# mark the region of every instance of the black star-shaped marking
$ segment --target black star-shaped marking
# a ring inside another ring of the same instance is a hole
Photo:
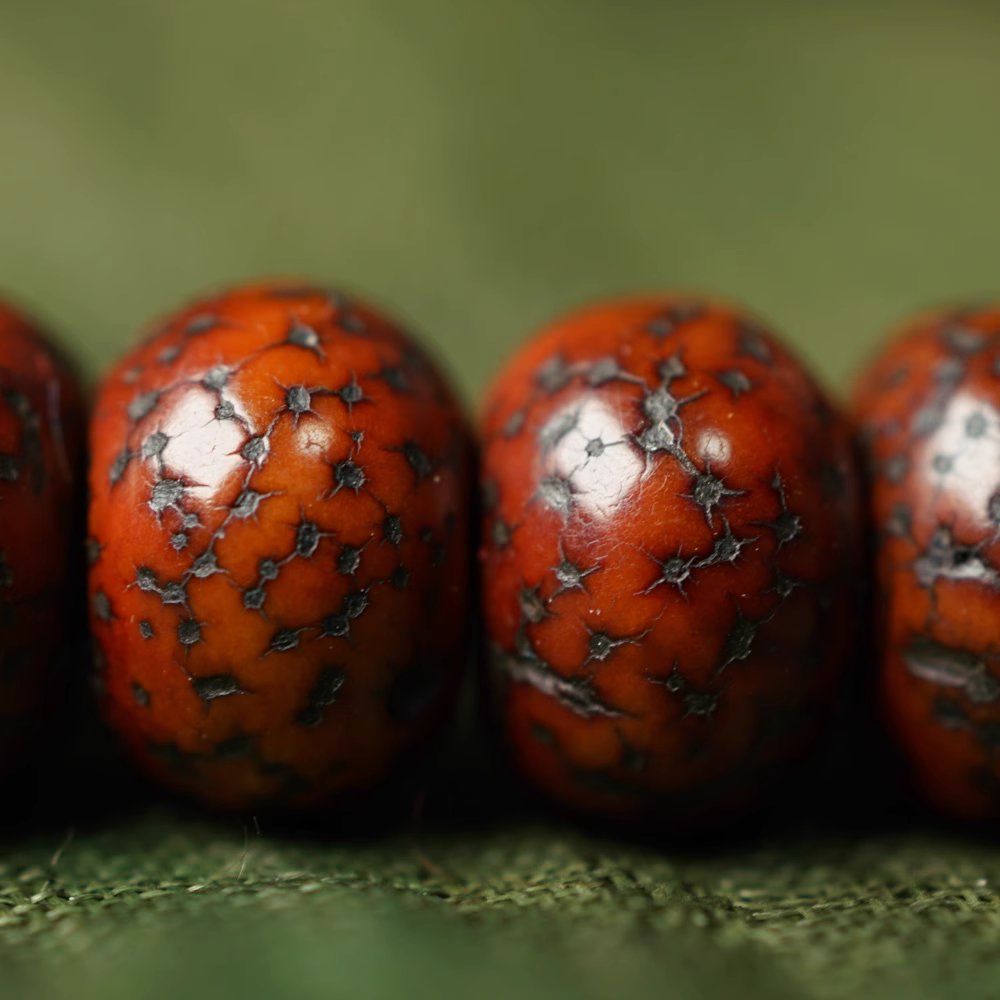
[[[739,324],[738,345],[739,353],[743,356],[748,357],[768,367],[773,366],[773,353],[770,346],[762,332],[754,325],[744,321]]]
[[[672,335],[682,326],[696,319],[704,313],[704,306],[700,303],[693,301],[684,301],[672,304],[661,311],[646,324],[645,331],[658,340],[662,340]]]
[[[169,581],[162,585],[159,591],[161,602],[165,605],[185,605],[187,602],[187,595],[184,583],[176,581]]]
[[[985,416],[980,412],[975,412],[966,419],[965,430],[967,436],[974,439],[984,436],[988,429],[988,422]]]
[[[724,563],[734,564],[739,558],[744,547],[757,540],[756,536],[741,538],[736,537],[733,533],[728,519],[723,517],[724,531],[723,535],[714,540],[712,552],[699,562],[699,566],[709,566]]]
[[[244,520],[256,516],[262,501],[273,495],[272,493],[261,493],[248,487],[243,489],[237,498],[231,510],[232,516]]]
[[[568,520],[575,502],[573,486],[570,479],[558,475],[544,476],[539,483],[536,494],[536,498],[549,508],[557,512],[564,521]]]
[[[345,595],[341,610],[349,619],[358,619],[365,611],[369,605],[369,588],[366,588],[350,591]]]
[[[114,458],[109,468],[109,479],[112,486],[116,485],[123,477],[131,460],[134,456],[128,448],[123,448]]]
[[[325,709],[335,704],[348,676],[342,667],[334,665],[322,668],[313,687],[307,697],[307,705],[297,717],[299,724],[309,727],[317,726],[322,722]]]
[[[732,489],[726,486],[723,480],[711,473],[706,465],[706,471],[695,475],[690,493],[681,495],[696,503],[703,511],[709,526],[713,525],[713,512],[726,498],[743,495],[745,491]]]
[[[956,354],[963,356],[973,355],[983,349],[988,340],[987,334],[958,322],[948,324],[943,328],[941,336],[947,348]]]
[[[881,472],[890,483],[897,484],[901,483],[909,471],[910,465],[910,460],[908,455],[901,453],[888,457],[881,465]]]
[[[158,403],[160,398],[160,392],[157,390],[151,390],[139,394],[130,402],[127,408],[129,419],[134,423],[140,421],[152,411]]]
[[[558,353],[551,356],[535,373],[535,384],[546,393],[556,393],[566,386],[570,381],[573,375],[573,371],[563,355]]]
[[[263,464],[266,458],[269,448],[269,443],[268,438],[264,435],[257,435],[249,438],[243,445],[241,449],[241,456],[247,461],[254,465],[259,466]]]
[[[597,360],[590,364],[586,372],[586,380],[589,385],[596,388],[614,381],[623,381],[641,384],[642,380],[623,369],[619,364],[616,358],[609,356]]]
[[[682,558],[679,547],[675,555],[662,560],[653,555],[648,556],[660,567],[660,574],[642,593],[647,595],[661,586],[671,586],[677,589],[682,595],[686,596],[684,585],[691,575],[695,560]]]
[[[433,463],[424,450],[415,442],[408,440],[402,445],[402,453],[418,481],[425,479],[433,473]]]
[[[96,617],[103,622],[110,622],[114,616],[110,599],[106,593],[102,590],[96,590],[92,599],[92,606]]]
[[[783,600],[788,598],[794,590],[800,586],[800,581],[778,570],[776,572],[774,585],[771,589],[771,592],[776,593]]]
[[[551,616],[551,612],[547,609],[545,601],[541,596],[539,586],[529,587],[524,585],[519,592],[519,604],[522,617],[531,624],[536,624]]]
[[[143,443],[141,449],[141,454],[143,459],[151,459],[160,457],[165,449],[170,440],[169,436],[161,431],[156,431],[148,436]]]
[[[350,630],[350,620],[347,615],[339,612],[327,616],[322,620],[320,637],[334,637],[339,638],[348,637]]]
[[[196,677],[191,677],[190,681],[193,689],[200,699],[207,702],[220,698],[246,693],[242,688],[236,676],[226,673]]]
[[[261,579],[265,581],[271,581],[277,579],[280,569],[280,565],[279,561],[273,558],[262,558],[258,564],[258,573]]]
[[[294,385],[285,390],[285,408],[292,413],[296,427],[300,418],[307,413],[312,413],[312,392],[303,385]]]
[[[727,635],[723,648],[721,661],[715,672],[721,672],[735,662],[746,660],[751,655],[753,642],[759,628],[764,622],[746,618],[738,607],[735,622]]]
[[[185,325],[183,332],[185,337],[194,337],[208,332],[221,324],[222,320],[213,314],[203,313],[190,318]]]
[[[345,404],[349,412],[353,412],[353,406],[367,399],[361,386],[357,380],[356,376],[352,373],[350,380],[338,389],[334,390],[334,394]]]
[[[493,521],[490,535],[493,545],[498,549],[504,549],[509,546],[513,536],[513,532],[516,526],[511,525],[497,516]]]
[[[336,565],[338,572],[344,575],[352,575],[357,572],[361,562],[362,548],[349,545],[344,545],[337,557]]]
[[[335,486],[333,492],[334,496],[345,488],[349,489],[358,494],[366,482],[366,475],[363,468],[350,458],[338,462],[333,466]]]
[[[780,472],[776,471],[772,481],[771,486],[779,496],[780,512],[771,522],[752,522],[771,531],[776,535],[779,548],[799,537],[803,530],[801,517],[788,509],[785,486]]]
[[[884,523],[884,532],[891,537],[903,538],[912,537],[912,511],[905,503],[896,503]]]
[[[258,584],[253,587],[248,589],[243,592],[243,606],[249,610],[254,610],[259,611],[263,608],[266,601],[266,592],[263,586]]]
[[[300,637],[304,629],[300,628],[295,629],[291,628],[280,628],[273,635],[267,652],[274,652],[281,653],[293,651],[299,646]]]
[[[159,480],[154,484],[148,504],[151,510],[159,517],[167,508],[176,508],[186,493],[186,488],[184,483],[178,479],[164,478]]]
[[[185,618],[178,623],[177,630],[177,637],[179,642],[185,646],[192,646],[202,641],[202,623],[199,622],[192,618]]]
[[[315,553],[324,534],[316,523],[303,520],[298,524],[296,531],[295,554],[303,558],[311,558]]]
[[[578,590],[586,593],[587,589],[584,583],[586,577],[600,569],[598,564],[585,568],[580,567],[566,556],[561,539],[559,545],[560,563],[551,569],[560,586],[552,594],[553,598],[567,591]]]
[[[733,398],[737,399],[743,394],[750,392],[753,387],[751,380],[742,370],[736,368],[723,371],[718,376],[719,381],[731,392]]]
[[[527,417],[525,409],[519,409],[512,412],[505,422],[502,429],[502,433],[504,437],[509,439],[515,437],[523,430]]]
[[[543,425],[538,432],[538,444],[543,452],[551,451],[571,432],[578,426],[579,418],[579,410],[559,412]]]
[[[216,554],[212,549],[208,549],[197,556],[192,564],[190,572],[197,578],[206,578],[223,571],[218,564]]]
[[[226,365],[217,365],[206,371],[201,380],[203,386],[214,392],[220,392],[227,384],[233,371]]]
[[[401,365],[383,362],[381,368],[371,376],[384,382],[392,391],[400,393],[407,393],[411,391],[411,385],[409,376],[405,367]]]
[[[587,626],[589,637],[584,666],[594,661],[603,662],[617,649],[624,645],[639,645],[644,637],[648,635],[649,629],[635,636],[615,637],[605,632],[592,630]]]
[[[234,404],[229,400],[223,398],[216,406],[214,412],[215,419],[221,421],[236,419],[236,412]]]
[[[397,546],[403,541],[403,535],[402,523],[399,516],[394,514],[386,514],[382,524],[383,538],[390,544]]]
[[[311,351],[321,359],[323,355],[321,344],[321,339],[316,329],[295,319],[291,325],[285,341],[290,345]]]

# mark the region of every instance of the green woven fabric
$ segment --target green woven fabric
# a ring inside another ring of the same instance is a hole
[[[843,385],[885,326],[925,302],[997,293],[1000,60],[995,57],[1000,7],[985,0],[608,2],[597,0],[3,0],[0,16],[0,286],[50,321],[92,375],[121,350],[141,324],[204,287],[259,274],[301,274],[367,293],[410,320],[456,375],[470,401],[515,342],[554,313],[595,295],[666,286],[720,291],[760,309],[832,385]],[[857,814],[849,829],[814,823],[825,835],[781,824],[759,845],[656,850],[497,810],[475,827],[437,817],[435,831],[418,836],[403,822],[388,839],[320,842],[162,811],[130,818],[73,815],[32,826],[21,801],[7,800],[0,852],[0,995],[80,999],[173,996],[697,997],[877,995],[882,989],[915,997],[996,996],[1000,989],[1000,849],[928,830],[923,820],[872,833],[849,779],[842,812]],[[81,788],[105,788],[110,778],[96,764],[78,780]]]
[[[302,842],[158,813],[71,838],[42,837],[7,854],[0,867],[0,952],[7,963],[5,985],[21,982],[30,995],[55,997],[210,996],[480,997],[828,997],[854,995],[992,997],[1000,987],[1000,856],[995,849],[936,834],[885,834],[848,841],[815,834],[773,839],[765,845],[698,853],[654,850],[524,820],[464,835],[399,833],[364,844]]]

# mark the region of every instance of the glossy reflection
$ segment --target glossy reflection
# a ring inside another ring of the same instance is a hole
[[[162,451],[163,461],[173,474],[188,483],[188,493],[204,502],[211,502],[246,464],[239,452],[247,437],[246,431],[234,417],[220,417],[217,412],[219,405],[217,397],[199,387],[190,387],[177,396],[163,418],[160,432],[169,439]],[[234,415],[246,419],[235,400],[228,400],[232,403]]]
[[[295,446],[302,457],[307,460],[314,460],[318,456],[334,454],[334,442],[342,440],[340,451],[349,451],[350,442],[346,434],[342,431],[338,434],[337,429],[329,422],[317,419],[304,419],[299,421],[294,434]]]
[[[943,413],[939,429],[932,434],[922,452],[922,473],[938,491],[948,490],[953,505],[962,507],[970,519],[988,525],[991,501],[996,492],[996,470],[1000,469],[1000,413],[992,403],[971,391],[958,391],[951,399]]]
[[[575,401],[558,411],[545,427],[558,438],[551,456],[552,471],[569,482],[574,496],[574,502],[593,518],[607,518],[616,514],[628,501],[639,481],[643,470],[643,463],[628,441],[627,432],[620,411],[599,397]]]
[[[729,437],[720,431],[713,429],[702,433],[698,439],[696,449],[703,461],[718,471],[722,471],[728,466],[732,456],[732,446]]]

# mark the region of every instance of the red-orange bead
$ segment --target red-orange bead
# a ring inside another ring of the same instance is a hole
[[[7,772],[23,763],[31,731],[37,729],[46,690],[54,688],[52,672],[78,625],[74,584],[81,568],[77,556],[82,480],[83,417],[81,395],[74,374],[35,323],[0,302],[0,566],[0,772]]]
[[[932,312],[905,325],[860,378],[855,392],[855,411],[868,461],[870,481],[870,516],[874,531],[879,684],[885,720],[911,769],[914,786],[930,803],[957,816],[978,820],[1000,816],[1000,531],[1000,306]]]
[[[185,308],[113,368],[99,390],[92,433],[90,613],[100,652],[105,714],[146,769],[169,784],[223,807],[301,806],[380,783],[400,757],[438,729],[452,700],[463,657],[468,580],[468,499],[471,444],[454,394],[423,353],[392,321],[366,305],[313,287],[247,286]]]
[[[529,340],[500,374],[487,398],[482,422],[484,503],[483,606],[497,675],[500,712],[515,761],[527,777],[554,798],[585,813],[684,825],[717,819],[757,802],[764,786],[814,741],[830,705],[854,637],[854,593],[859,567],[858,487],[849,429],[799,363],[759,324],[727,305],[667,295],[600,304],[570,315]]]

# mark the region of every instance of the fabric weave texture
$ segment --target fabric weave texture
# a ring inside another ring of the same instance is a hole
[[[580,830],[558,821],[518,818],[469,830],[402,830],[363,840],[314,839],[258,831],[234,821],[206,821],[160,806],[83,831],[44,831],[5,848],[0,865],[0,952],[7,990],[34,996],[373,996],[681,997],[994,996],[1000,987],[1000,858],[990,845],[938,830],[888,830],[861,836],[803,830],[707,849],[656,847]]]

